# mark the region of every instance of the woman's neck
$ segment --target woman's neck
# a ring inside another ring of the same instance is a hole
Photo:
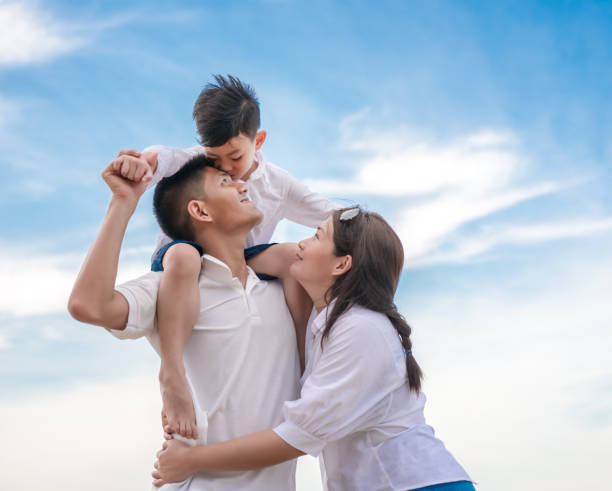
[[[328,283],[330,284],[321,285],[305,284],[301,284],[306,291],[312,300],[314,308],[320,313],[328,304],[328,300],[327,293],[333,284],[333,282]]]

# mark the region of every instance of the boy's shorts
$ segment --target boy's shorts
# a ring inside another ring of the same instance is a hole
[[[163,271],[163,266],[162,261],[165,254],[172,245],[182,243],[189,244],[196,248],[201,257],[204,253],[204,248],[196,242],[184,240],[175,240],[165,245],[156,253],[151,265],[151,271]],[[244,251],[244,256],[247,261],[251,258],[257,255],[276,243],[270,243],[268,244],[262,244],[246,248]],[[273,276],[257,273],[258,277],[263,280],[274,280],[278,278]]]

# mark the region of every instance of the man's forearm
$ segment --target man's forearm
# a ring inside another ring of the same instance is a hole
[[[115,287],[120,249],[129,220],[135,209],[136,203],[129,200],[112,198],[109,207],[97,237],[86,258],[73,288],[69,303],[69,312],[78,320],[85,322],[104,326],[108,328],[121,329],[126,325],[128,311],[127,303],[123,297],[115,291]]]

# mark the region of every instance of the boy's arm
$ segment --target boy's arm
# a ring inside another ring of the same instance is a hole
[[[302,225],[315,228],[323,221],[330,216],[333,211],[342,207],[320,194],[312,191],[304,184],[287,173],[285,177],[287,181],[287,190],[285,204],[285,218]]]
[[[147,182],[134,182],[123,178],[117,170],[117,162],[112,162],[102,173],[103,178],[112,191],[112,196],[107,213],[99,232],[85,260],[69,298],[68,309],[71,315],[79,321],[98,325],[111,329],[123,329],[127,322],[129,310],[126,298],[115,290],[115,285],[120,248],[129,220],[133,213],[140,197],[146,188]]]
[[[117,158],[124,156],[130,156],[138,158],[148,158],[152,153],[156,155],[155,160],[151,162],[151,167],[153,171],[152,177],[149,182],[148,187],[152,187],[164,178],[173,175],[184,166],[187,161],[196,156],[204,153],[204,148],[200,146],[193,147],[183,150],[173,148],[160,145],[153,145],[146,148],[141,152],[134,149],[124,149],[119,152]]]

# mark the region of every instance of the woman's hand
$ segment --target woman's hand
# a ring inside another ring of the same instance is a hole
[[[184,480],[195,472],[190,463],[190,451],[192,448],[188,445],[175,439],[172,439],[164,442],[162,448],[157,454],[157,461],[154,463],[155,471],[151,472],[154,479],[153,485],[157,487],[170,482],[176,482]]]

